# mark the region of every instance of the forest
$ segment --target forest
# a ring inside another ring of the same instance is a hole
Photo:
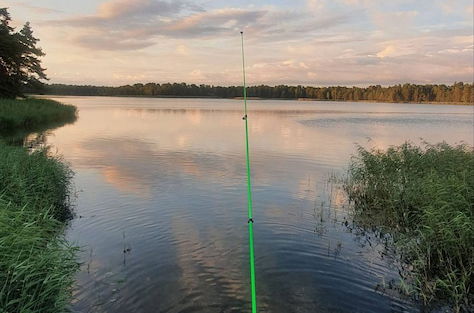
[[[386,87],[379,85],[375,85],[367,87],[346,87],[342,86],[328,87],[293,86],[283,85],[274,86],[262,85],[248,87],[247,96],[268,99],[305,99],[343,101],[372,101],[395,102],[429,102],[474,103],[474,89],[472,84],[457,82],[452,85],[436,84],[431,85],[401,84]],[[115,87],[80,85],[50,84],[44,86],[43,93],[54,95],[101,96],[110,96],[189,97],[233,98],[242,96],[242,86],[224,86],[201,85],[181,83],[150,83],[138,84]]]

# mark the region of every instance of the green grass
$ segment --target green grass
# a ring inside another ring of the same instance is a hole
[[[77,112],[76,106],[66,105],[53,100],[43,99],[28,98],[20,100],[10,99],[0,99],[0,132],[3,133],[12,132],[20,130],[27,130],[36,131],[45,127],[50,128],[49,125],[53,125],[58,123],[62,124],[75,121]]]
[[[55,219],[46,207],[42,212],[37,213],[38,209],[32,210],[30,205],[16,206],[0,198],[0,312],[4,313],[11,312],[59,313],[64,311],[71,298],[71,287],[74,282],[73,278],[78,266],[75,260],[76,249],[68,245],[61,235],[57,232],[63,228],[63,224]]]
[[[64,221],[70,216],[69,205],[69,187],[72,176],[72,172],[66,164],[61,161],[59,157],[48,156],[48,150],[44,149],[28,153],[24,148],[18,147],[14,147],[0,144],[0,196],[5,201],[11,202],[19,207],[29,203],[30,209],[42,212],[45,208],[51,211],[51,213],[58,221]]]
[[[71,288],[78,265],[75,261],[76,248],[69,246],[63,237],[64,221],[70,216],[69,205],[69,191],[72,172],[59,158],[49,155],[47,150],[36,151],[31,153],[23,147],[13,147],[0,143],[0,312],[53,313],[63,312],[71,299]]]
[[[417,295],[426,303],[445,301],[451,303],[456,311],[467,311],[473,309],[474,289],[474,153],[472,148],[464,145],[452,146],[444,143],[420,147],[407,143],[400,146],[390,148],[385,151],[369,150],[359,147],[358,156],[353,158],[345,188],[354,207],[356,219],[367,226],[380,228],[393,234],[397,248],[401,254],[405,266],[403,286],[406,292]]]

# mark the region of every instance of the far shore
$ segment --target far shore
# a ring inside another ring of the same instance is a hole
[[[273,98],[251,97],[247,97],[247,100],[279,100],[286,101],[291,100],[295,101],[336,102],[350,102],[373,103],[395,103],[418,104],[450,105],[461,105],[465,106],[474,105],[473,101],[470,103],[460,102],[442,102],[424,101],[420,102],[408,101],[410,102],[402,101],[396,102],[392,101],[372,100],[345,100],[341,99],[333,100],[322,99],[306,98]],[[110,97],[125,98],[129,97],[138,98],[150,98],[193,99],[214,99],[237,100],[242,100],[245,98],[241,97],[226,98],[211,96],[173,96],[159,95],[155,96],[145,95],[78,95],[44,94],[36,95],[32,94],[29,96],[52,97]]]

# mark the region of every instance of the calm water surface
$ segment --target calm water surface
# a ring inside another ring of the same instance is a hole
[[[84,248],[81,254],[82,270],[78,275],[73,312],[250,312],[248,275],[244,133],[240,101],[231,100],[65,97],[58,100],[79,106],[79,118],[77,122],[51,132],[46,139],[74,168],[77,193],[76,216],[67,232],[68,239]],[[250,101],[251,162],[254,187],[256,261],[258,304],[261,312],[420,312],[420,306],[400,297],[392,290],[380,288],[400,279],[393,258],[385,255],[383,245],[369,235],[354,232],[342,193],[326,183],[332,174],[342,175],[357,144],[383,148],[409,140],[419,143],[421,138],[430,142],[473,143],[473,107],[434,105],[277,101]]]

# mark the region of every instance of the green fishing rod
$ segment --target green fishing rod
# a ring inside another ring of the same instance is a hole
[[[243,88],[244,110],[245,131],[246,151],[247,186],[248,208],[248,221],[249,243],[250,274],[251,290],[251,297],[252,313],[257,313],[256,294],[255,264],[254,255],[254,247],[253,224],[254,223],[253,216],[252,198],[251,175],[250,165],[249,150],[249,136],[248,125],[247,102],[246,82],[245,67],[244,40],[243,33],[244,32],[240,31],[241,37],[242,58],[243,80]]]

